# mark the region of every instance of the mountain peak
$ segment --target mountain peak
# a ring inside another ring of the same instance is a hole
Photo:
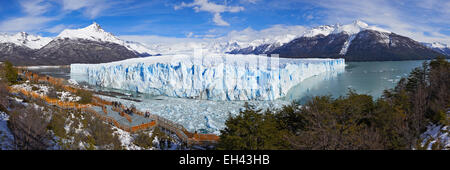
[[[388,33],[392,33],[391,32],[375,26],[370,26],[366,23],[360,20],[356,20],[351,23],[346,25],[340,25],[338,24],[334,27],[336,27],[333,32],[334,33],[346,33],[351,35],[356,34],[364,30],[372,30],[380,32]]]
[[[101,26],[95,22],[92,23],[92,24],[85,28],[87,29],[98,30],[102,30]]]
[[[100,25],[95,22],[92,23],[92,24],[84,28],[78,29],[67,29],[60,33],[57,37],[63,39],[82,39],[94,41],[105,42],[115,43],[124,46],[128,49],[134,51],[138,53],[146,53],[150,54],[152,52],[142,45],[137,43],[134,43],[126,42],[118,38],[112,34],[103,30]]]
[[[25,32],[20,32],[15,35],[16,36],[27,37],[29,34]]]
[[[84,39],[96,41],[112,42],[115,43],[122,44],[122,41],[110,33],[107,32],[102,29],[100,25],[95,22],[92,22],[94,23],[84,28],[78,29],[66,29],[60,33],[57,37],[61,38],[78,39]]]
[[[303,36],[306,37],[313,37],[320,34],[326,36],[330,34],[347,33],[345,34],[353,35],[359,33],[360,31],[367,30],[373,30],[381,32],[390,33],[390,32],[380,28],[374,26],[370,26],[366,23],[360,20],[356,20],[351,23],[343,25],[339,24],[329,25],[324,25],[312,28],[312,29],[306,31]]]
[[[369,27],[367,23],[360,21],[362,20],[356,20],[351,23],[352,24],[342,25],[336,25],[336,27],[333,33],[341,33],[343,32],[349,34],[356,34],[363,30],[368,28]]]
[[[368,27],[368,24],[358,19],[358,20],[353,21],[353,23],[352,24],[359,27],[364,28]]]

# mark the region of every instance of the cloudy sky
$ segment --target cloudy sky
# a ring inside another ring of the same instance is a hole
[[[274,31],[291,31],[298,28],[312,27],[320,25],[341,23],[346,24],[358,19],[368,23],[417,40],[427,42],[439,41],[450,44],[450,0],[444,0],[0,0],[0,32],[11,33],[23,31],[45,36],[55,36],[65,28],[79,28],[89,25],[94,21],[98,23],[107,31],[119,36],[143,41],[163,37],[167,39],[191,39],[214,38],[228,35],[232,33],[241,32],[262,33]]]

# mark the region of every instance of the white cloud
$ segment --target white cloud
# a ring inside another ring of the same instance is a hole
[[[52,21],[58,20],[62,18],[69,13],[73,11],[81,11],[83,14],[85,16],[92,19],[97,17],[102,14],[105,10],[110,8],[111,6],[116,5],[121,2],[111,1],[107,2],[106,0],[20,0],[19,3],[22,11],[25,15],[17,17],[8,18],[0,22],[0,32],[12,32],[25,31],[29,32],[38,31],[46,31],[52,33],[56,33],[67,27],[61,24],[49,28],[48,23]],[[48,12],[53,8],[55,4],[50,2],[58,2],[61,6],[61,11],[58,11],[59,13],[49,16]]]
[[[55,18],[44,17],[36,16],[24,16],[26,17],[21,17],[9,19],[4,21],[0,22],[0,31],[5,32],[19,32],[23,31],[27,32],[36,30],[40,30],[41,28],[45,27],[48,22],[55,20]]]
[[[71,11],[80,9],[84,7],[88,6],[88,1],[80,0],[62,0],[63,10],[71,10]]]
[[[221,15],[219,14],[221,13],[215,13],[213,18],[213,22],[217,24],[215,25],[222,26],[229,26],[230,24],[222,19]]]
[[[204,41],[202,39],[192,38],[182,38],[172,37],[168,37],[153,35],[123,35],[118,37],[124,40],[138,42],[146,45],[165,44],[172,44],[186,42],[200,42]]]
[[[50,7],[50,4],[47,3],[42,0],[25,0],[19,2],[23,9],[22,10],[29,15],[36,16],[41,15],[47,12]]]
[[[255,4],[259,2],[261,0],[240,0],[242,4],[243,3],[246,3]]]
[[[53,33],[59,33],[63,31],[65,29],[70,28],[73,26],[68,26],[63,24],[59,24],[57,25],[52,27],[45,30],[46,32]]]
[[[187,3],[183,2],[179,5],[175,5],[174,9],[177,10],[187,7],[191,7],[197,12],[208,12],[213,14],[213,21],[216,25],[221,26],[229,26],[230,24],[222,19],[221,13],[227,12],[234,13],[240,12],[244,10],[244,7],[238,6],[232,6],[222,5],[211,2],[207,0],[195,0],[191,3]]]
[[[450,36],[439,33],[442,29],[442,27],[429,25],[437,24],[450,23],[449,10],[445,7],[448,3],[441,0],[423,0],[414,2],[406,3],[402,1],[374,0],[360,0],[356,1],[352,0],[319,0],[312,3],[326,9],[320,12],[326,16],[325,22],[330,24],[335,23],[347,23],[356,19],[360,19],[369,23],[381,26],[388,30],[398,34],[410,37],[418,41],[429,42],[437,41],[446,43],[450,43]],[[429,35],[425,35],[426,31]]]
[[[61,3],[64,11],[74,11],[81,10],[85,16],[90,18],[92,19],[97,17],[105,10],[111,7],[111,2],[107,2],[106,0],[62,0]]]
[[[20,3],[22,12],[27,14],[19,17],[9,18],[0,22],[0,32],[9,32],[30,31],[39,30],[44,27],[45,27],[47,23],[53,21],[57,19],[57,17],[52,17],[42,16],[50,10],[51,5],[42,0],[23,0],[18,2]]]

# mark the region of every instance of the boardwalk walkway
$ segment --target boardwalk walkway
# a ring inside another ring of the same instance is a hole
[[[17,92],[33,98],[39,98],[47,102],[48,104],[57,106],[61,108],[70,109],[78,109],[84,112],[90,113],[105,121],[110,123],[119,128],[128,132],[134,132],[156,127],[175,135],[184,143],[185,143],[189,146],[194,145],[209,145],[217,143],[220,138],[214,134],[202,134],[192,133],[188,131],[181,125],[157,115],[153,114],[146,114],[135,109],[129,114],[124,112],[130,112],[130,109],[122,105],[118,107],[112,103],[114,102],[104,100],[98,97],[94,96],[91,104],[84,105],[73,102],[64,102],[57,99],[52,99],[47,96],[41,95],[35,92],[24,89],[11,89],[11,92]],[[19,74],[28,80],[43,83],[47,83],[55,86],[59,86],[70,92],[75,93],[78,88],[67,84],[64,79],[60,79],[47,76],[43,76],[24,70],[20,69]]]

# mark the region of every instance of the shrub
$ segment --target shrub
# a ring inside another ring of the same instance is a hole
[[[7,61],[6,60],[3,64],[3,71],[4,77],[7,81],[8,82],[12,84],[16,83],[18,79],[18,73],[16,68],[14,68],[13,64],[11,62]]]
[[[47,96],[50,98],[56,99],[59,98],[59,97],[56,90],[53,88],[49,88],[48,93],[47,91]]]
[[[168,146],[166,146],[166,142],[168,139],[169,138],[166,133],[162,132],[159,128],[155,128],[152,133],[151,139],[153,139],[157,138],[159,145],[160,149],[164,149]]]
[[[136,145],[141,147],[147,149],[151,148],[153,145],[153,139],[155,138],[150,137],[148,133],[145,133],[141,131],[142,132],[138,132],[138,133],[134,140],[134,144],[136,144]]]
[[[32,89],[32,91],[37,91],[41,88],[34,86],[33,86]]]
[[[82,104],[88,104],[92,102],[92,96],[93,96],[92,92],[91,92],[87,90],[79,89],[78,91],[77,89],[76,95],[82,98],[78,101],[78,102]]]
[[[7,97],[9,96],[8,86],[4,83],[0,81],[0,111],[5,111],[3,112],[7,111],[6,109],[8,106],[9,102]]]
[[[8,125],[11,130],[14,136],[14,142],[18,149],[33,150],[42,150],[47,149],[50,140],[50,136],[47,132],[47,126],[48,122],[46,121],[44,116],[41,110],[36,109],[34,106],[31,105],[26,108],[14,111],[11,115],[9,122],[8,120]]]
[[[112,130],[110,125],[106,124],[102,121],[98,119],[94,118],[86,118],[88,121],[87,126],[88,124],[87,130],[94,140],[94,142],[91,141],[90,144],[95,143],[96,146],[98,146],[98,149],[121,149],[121,143],[118,138],[117,136],[113,135],[113,130]]]
[[[66,138],[66,130],[64,129],[66,120],[64,114],[60,112],[56,112],[58,113],[54,113],[52,117],[48,126],[48,129],[52,130],[56,136],[60,137],[61,138]]]

